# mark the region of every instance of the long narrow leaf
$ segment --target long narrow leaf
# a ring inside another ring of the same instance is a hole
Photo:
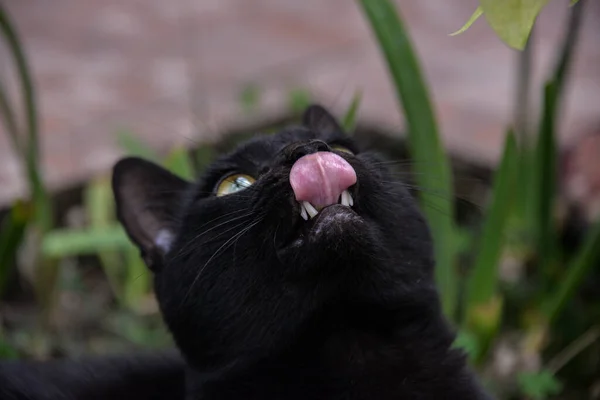
[[[89,225],[92,231],[104,229],[111,227],[115,222],[114,203],[110,180],[107,176],[94,179],[86,188],[84,194],[84,204],[89,220]],[[114,249],[98,250],[98,255],[104,272],[117,300],[122,302],[122,283],[120,278],[123,266],[121,255]]]
[[[37,107],[34,88],[27,60],[13,23],[1,4],[0,6],[0,30],[14,59],[20,82],[24,100],[24,109],[26,114],[27,130],[27,140],[24,147],[26,171],[31,192],[35,206],[35,217],[39,229],[44,232],[52,228],[52,212],[50,199],[44,187],[38,163],[40,158],[37,113]]]
[[[400,16],[392,2],[388,0],[359,0],[388,64],[389,72],[395,84],[398,99],[403,107],[408,127],[408,137],[411,154],[416,166],[416,179],[419,186],[448,194],[452,193],[452,180],[449,160],[442,146],[436,121],[430,101],[428,91],[422,75],[420,67],[409,37],[404,27]],[[457,277],[454,269],[455,253],[453,244],[454,216],[453,204],[450,198],[445,198],[421,191],[420,198],[422,207],[430,226],[435,244],[435,253],[437,265],[436,276],[441,293],[444,310],[447,316],[454,318],[457,295]]]
[[[545,88],[543,118],[541,124],[535,156],[535,165],[534,169],[536,181],[535,204],[535,227],[539,270],[544,279],[545,289],[547,289],[552,275],[553,263],[555,257],[556,242],[553,213],[555,196],[556,162],[555,115],[556,99],[557,92],[555,82],[549,82]]]
[[[13,150],[21,157],[23,156],[23,152],[19,136],[20,136],[15,114],[9,102],[7,92],[1,81],[0,82],[0,119],[2,119],[7,134],[12,142]]]
[[[124,288],[124,299],[129,309],[136,311],[144,298],[150,292],[151,286],[151,281],[150,272],[144,263],[137,248],[133,244],[129,243],[127,247],[126,254],[127,267]]]
[[[194,161],[195,172],[199,173],[204,171],[208,165],[212,162],[215,157],[215,152],[213,146],[207,143],[198,147],[192,160]]]
[[[508,225],[509,217],[512,212],[518,163],[518,154],[516,140],[513,132],[509,131],[506,137],[503,157],[494,179],[494,184],[490,206],[487,211],[482,234],[479,244],[474,266],[467,283],[466,310],[464,324],[466,329],[477,336],[480,352],[472,355],[478,363],[487,350],[500,325],[502,315],[503,301],[498,292],[499,268],[501,252],[504,246],[505,231]]]
[[[354,96],[351,103],[342,120],[342,126],[345,131],[350,135],[355,129],[358,110],[360,106],[362,95],[360,91],[357,91]]]
[[[169,155],[167,157],[164,162],[165,167],[172,172],[177,175],[184,179],[189,180],[193,179],[194,175],[193,167],[191,158],[186,148],[182,146],[173,148]]]
[[[121,130],[117,132],[117,141],[119,145],[127,154],[127,156],[135,156],[144,158],[150,161],[158,162],[160,158],[156,152],[131,132],[126,130]]]
[[[532,225],[534,230],[539,260],[539,267],[542,277],[542,290],[551,292],[553,284],[552,280],[554,273],[553,257],[556,246],[555,229],[553,222],[556,174],[556,137],[555,126],[561,110],[561,100],[571,64],[574,50],[580,28],[583,8],[585,0],[576,4],[571,10],[566,34],[557,56],[557,60],[552,79],[546,84],[544,94],[544,106],[539,127],[538,140],[535,152],[535,165],[533,169],[533,185],[536,189],[531,209],[533,218]]]
[[[71,229],[56,229],[48,233],[44,238],[42,249],[44,257],[59,258],[89,254],[96,254],[101,251],[111,251],[121,249],[126,249],[130,242],[126,234],[120,226],[114,225],[103,229],[69,230]]]
[[[547,301],[544,306],[543,310],[548,322],[552,323],[556,318],[563,311],[565,306],[580,286],[589,271],[600,264],[600,222],[598,220],[586,236],[585,240],[580,249],[566,269],[566,276],[560,282],[557,289],[552,292],[553,294]]]
[[[487,211],[484,226],[473,269],[470,275],[467,292],[467,307],[475,307],[490,300],[496,293],[498,278],[498,267],[504,240],[504,232],[513,204],[517,167],[517,148],[514,133],[510,130],[506,137],[503,157],[494,179],[494,184],[490,206]]]
[[[31,207],[28,203],[17,202],[12,207],[10,212],[0,226],[0,295],[5,286],[11,267],[24,235],[26,227],[31,218]]]

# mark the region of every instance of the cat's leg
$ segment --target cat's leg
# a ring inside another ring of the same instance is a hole
[[[0,362],[0,400],[98,400],[102,399],[155,400],[163,399],[176,400],[184,398],[184,387],[185,363],[177,353],[154,355],[139,355],[71,360],[55,360],[44,362],[22,361],[10,361]]]

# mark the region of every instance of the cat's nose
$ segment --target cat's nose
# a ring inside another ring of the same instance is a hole
[[[293,165],[290,174],[289,179],[297,201],[301,202],[305,201],[309,202],[317,209],[338,203],[338,200],[344,191],[356,183],[357,179],[356,173],[353,167],[342,157],[334,153],[327,151],[321,151],[314,153],[302,156]]]
[[[307,142],[303,142],[294,144],[289,146],[288,155],[288,160],[295,162],[300,158],[306,155],[322,151],[322,152],[331,150],[328,144],[320,139],[314,139]]]

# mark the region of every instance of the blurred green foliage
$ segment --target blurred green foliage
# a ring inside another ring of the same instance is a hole
[[[548,4],[549,0],[479,0],[479,5],[467,22],[461,29],[454,33],[454,35],[464,32],[483,14],[491,27],[502,41],[514,49],[523,50],[526,44],[534,25],[536,19],[545,6]],[[570,6],[574,5],[579,0],[570,0]]]
[[[521,394],[531,398],[542,399],[559,393],[563,385],[557,381],[556,372],[544,369],[544,362],[553,355],[545,352],[557,339],[566,337],[564,327],[558,321],[566,306],[574,300],[588,272],[600,263],[600,220],[590,229],[576,254],[567,258],[558,237],[560,229],[556,216],[557,145],[555,128],[560,110],[560,103],[581,10],[584,0],[573,8],[563,47],[559,49],[556,68],[546,83],[542,99],[543,110],[538,126],[537,138],[531,145],[526,140],[518,146],[512,128],[507,131],[504,153],[494,177],[491,195],[480,228],[472,233],[476,243],[473,260],[465,276],[459,276],[457,253],[453,251],[457,229],[453,221],[450,200],[439,199],[433,204],[444,212],[427,212],[433,201],[422,196],[422,205],[437,245],[437,277],[446,314],[461,330],[456,343],[468,352],[475,367],[481,371],[493,365],[495,345],[510,331],[519,331],[519,346],[514,350],[541,360],[540,366],[532,371],[516,369],[513,379]],[[385,58],[407,121],[409,148],[416,163],[417,183],[423,187],[439,189],[443,193],[451,193],[450,167],[438,134],[427,88],[407,31],[403,27],[402,18],[390,0],[359,0]],[[484,13],[502,39],[515,47],[522,48],[535,19],[520,18],[525,14],[537,15],[545,1],[487,1],[481,1]],[[498,271],[506,254],[517,255],[521,270],[534,263],[533,271],[524,282],[511,283],[502,282]],[[506,303],[517,303],[516,318],[506,312]],[[513,294],[524,292],[518,287],[533,283],[534,288],[516,299]],[[522,239],[513,249],[508,239],[515,234]],[[594,320],[591,315],[582,315],[587,330]],[[465,296],[459,296],[460,288],[466,285]],[[583,331],[568,336],[576,340]]]
[[[540,361],[534,369],[517,367],[507,387],[517,387],[512,393],[490,384],[501,395],[544,399],[559,393],[567,386],[557,378],[560,370],[586,348],[593,345],[600,334],[591,335],[587,333],[595,320],[587,307],[578,310],[579,323],[571,325],[562,322],[566,311],[578,303],[578,290],[592,268],[600,263],[600,221],[590,228],[580,248],[573,254],[566,254],[559,239],[559,224],[555,217],[557,156],[556,127],[573,43],[567,38],[559,53],[557,67],[549,78],[541,97],[543,109],[535,138],[532,142],[515,140],[521,133],[507,128],[503,154],[493,179],[489,202],[485,207],[480,226],[469,230],[457,223],[452,193],[453,180],[450,162],[441,139],[425,76],[401,16],[391,0],[357,0],[381,48],[408,128],[407,138],[417,185],[428,190],[420,192],[419,199],[435,240],[436,274],[445,314],[460,331],[455,345],[466,349],[474,366],[484,375],[494,365],[494,351],[509,332],[518,332],[516,352],[533,356]],[[5,10],[0,4],[0,32],[13,58],[24,102],[19,108],[13,104],[0,77],[0,116],[15,152],[19,156],[29,188],[28,197],[14,202],[0,226],[0,295],[16,265],[24,261],[34,272],[34,287],[40,309],[40,329],[48,329],[62,265],[68,259],[91,256],[96,258],[113,293],[119,312],[108,323],[109,327],[131,342],[147,346],[165,342],[165,333],[151,325],[140,325],[125,317],[121,310],[140,316],[148,312],[148,299],[152,297],[151,278],[138,253],[116,220],[109,175],[97,176],[85,186],[82,203],[86,224],[79,228],[63,228],[53,222],[53,203],[43,184],[39,163],[36,98],[27,61],[14,26]],[[214,159],[214,148],[208,145],[192,150],[176,146],[164,158],[130,132],[123,129],[117,133],[117,141],[128,155],[138,155],[161,164],[183,178],[191,179]],[[498,34],[515,47],[519,47],[531,28],[527,19],[515,37],[510,37],[493,21],[497,12],[512,12],[499,2],[481,1],[482,10]],[[499,271],[508,257],[515,258],[522,269],[529,268],[528,278],[515,282],[504,282]],[[260,108],[260,88],[249,84],[240,92],[241,111],[252,113]],[[289,111],[297,116],[311,101],[311,94],[303,89],[292,89],[288,97]],[[348,132],[355,129],[362,95],[357,91],[341,121]],[[0,320],[0,358],[16,357],[18,353],[3,336]],[[465,252],[470,254],[466,275],[458,272],[465,260],[458,257]],[[34,256],[16,262],[20,251]],[[579,12],[585,1],[581,1],[571,12]],[[533,13],[544,3],[537,1]],[[17,115],[16,109],[24,109],[23,116]],[[576,30],[569,26],[568,35]]]

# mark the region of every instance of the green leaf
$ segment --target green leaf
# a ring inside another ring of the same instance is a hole
[[[194,170],[192,165],[192,161],[186,148],[182,146],[173,148],[167,157],[164,162],[165,167],[173,173],[179,176],[184,179],[189,180],[193,179],[194,175]]]
[[[152,161],[158,163],[160,159],[159,155],[151,148],[148,146],[131,132],[126,130],[121,130],[117,132],[117,140],[120,147],[126,152],[128,156],[135,156],[143,158],[147,160]]]
[[[215,158],[215,153],[214,149],[211,145],[205,144],[197,148],[196,153],[194,158],[196,161],[196,171],[201,172],[205,170],[208,166]]]
[[[104,228],[76,230],[66,229],[56,229],[49,232],[44,238],[42,245],[42,251],[44,256],[54,258],[62,258],[71,256],[88,255],[92,255],[102,251],[109,251],[126,249],[130,242],[126,234],[120,226],[116,225],[112,225]]]
[[[295,114],[300,114],[310,105],[312,101],[312,97],[309,91],[302,89],[297,88],[290,91],[288,97],[288,106],[291,111]]]
[[[84,205],[89,220],[89,224],[92,231],[105,229],[109,228],[115,224],[115,216],[113,195],[111,186],[111,182],[108,177],[104,176],[95,179],[87,186],[84,192]],[[123,265],[119,252],[114,249],[103,250],[99,249],[97,253],[101,263],[104,272],[117,300],[122,302],[122,296],[121,269]]]
[[[566,274],[558,284],[558,288],[554,288],[550,294],[551,297],[544,303],[543,311],[549,323],[553,322],[560,314],[564,309],[566,305],[572,298],[591,269],[600,264],[600,221],[599,219],[586,235],[585,239],[581,247],[576,254],[565,270]]]
[[[18,74],[24,103],[23,107],[26,119],[26,142],[22,145],[21,152],[16,149],[23,163],[34,205],[36,226],[42,233],[52,228],[53,216],[50,199],[44,187],[38,163],[40,158],[37,105],[34,87],[27,59],[14,25],[8,14],[0,3],[0,32],[5,40],[9,50],[14,59],[16,70]],[[38,252],[37,248],[32,248],[32,252]]]
[[[459,330],[455,342],[453,343],[453,347],[463,349],[467,354],[470,360],[476,359],[480,353],[480,345],[477,336],[465,330]]]
[[[140,256],[140,253],[137,247],[130,243],[128,243],[126,254],[127,265],[125,282],[124,285],[124,294],[125,302],[128,308],[134,311],[137,311],[145,297],[150,292],[151,286],[151,277],[149,269],[148,269]]]
[[[10,343],[6,341],[1,337],[0,338],[0,360],[14,360],[19,359],[19,353],[16,348],[13,347]]]
[[[0,226],[0,293],[2,293],[10,273],[10,268],[13,264],[18,250],[24,235],[26,227],[32,217],[32,210],[30,204],[22,202],[16,202],[12,207],[9,214],[5,218]]]
[[[462,27],[457,31],[451,34],[450,35],[450,36],[454,36],[465,32],[483,13],[483,10],[479,6],[475,11],[471,16],[465,25]]]
[[[357,113],[360,106],[362,95],[361,91],[357,91],[354,96],[351,103],[342,120],[342,126],[345,131],[350,134],[354,131],[356,125]]]
[[[490,206],[486,213],[484,225],[473,268],[470,275],[467,287],[467,308],[476,307],[481,304],[487,302],[496,295],[498,280],[499,261],[504,242],[505,229],[512,209],[514,194],[514,187],[517,175],[518,157],[516,141],[513,131],[509,131],[506,136],[503,156],[499,167],[495,175]]]
[[[517,174],[518,160],[517,146],[514,132],[509,131],[506,136],[503,156],[499,167],[495,175],[490,207],[487,209],[483,230],[476,254],[475,262],[467,282],[466,310],[464,322],[465,328],[477,335],[481,351],[475,360],[480,361],[500,326],[502,316],[503,300],[498,294],[499,268],[501,253],[504,246],[505,232],[513,206],[514,191]]]
[[[20,157],[24,157],[24,152],[21,145],[19,135],[20,137],[19,129],[17,125],[16,116],[9,102],[7,92],[4,86],[0,80],[0,116],[4,124],[5,130],[12,143],[13,149]]]
[[[393,3],[388,0],[359,0],[387,62],[389,71],[394,82],[398,98],[403,108],[407,123],[409,148],[416,167],[416,180],[419,187],[427,188],[427,192],[421,191],[420,196],[421,205],[426,216],[434,239],[436,263],[436,280],[441,292],[442,302],[445,314],[453,320],[456,307],[458,284],[457,274],[455,270],[454,221],[454,210],[452,200],[448,197],[436,195],[430,191],[448,194],[452,193],[452,180],[449,159],[443,148],[428,92],[417,57],[412,47],[411,40]]]
[[[252,83],[245,86],[241,91],[239,100],[242,107],[246,113],[251,113],[257,110],[258,106],[260,102],[260,98],[261,94],[260,87]]]
[[[528,396],[536,400],[542,400],[555,395],[559,394],[562,389],[562,385],[548,370],[542,370],[538,372],[526,373],[520,373],[518,376],[518,381],[522,391]]]
[[[548,0],[480,0],[480,6],[486,19],[491,27],[502,40],[511,47],[520,50],[524,48],[526,44],[534,23],[538,15],[542,9],[548,2]]]
[[[555,82],[546,83],[544,95],[544,108],[535,152],[534,183],[536,189],[534,193],[534,225],[539,268],[543,278],[545,287],[542,289],[549,289],[556,252],[556,242],[554,220],[554,208],[556,173],[556,159],[555,118],[557,99],[557,92]]]

